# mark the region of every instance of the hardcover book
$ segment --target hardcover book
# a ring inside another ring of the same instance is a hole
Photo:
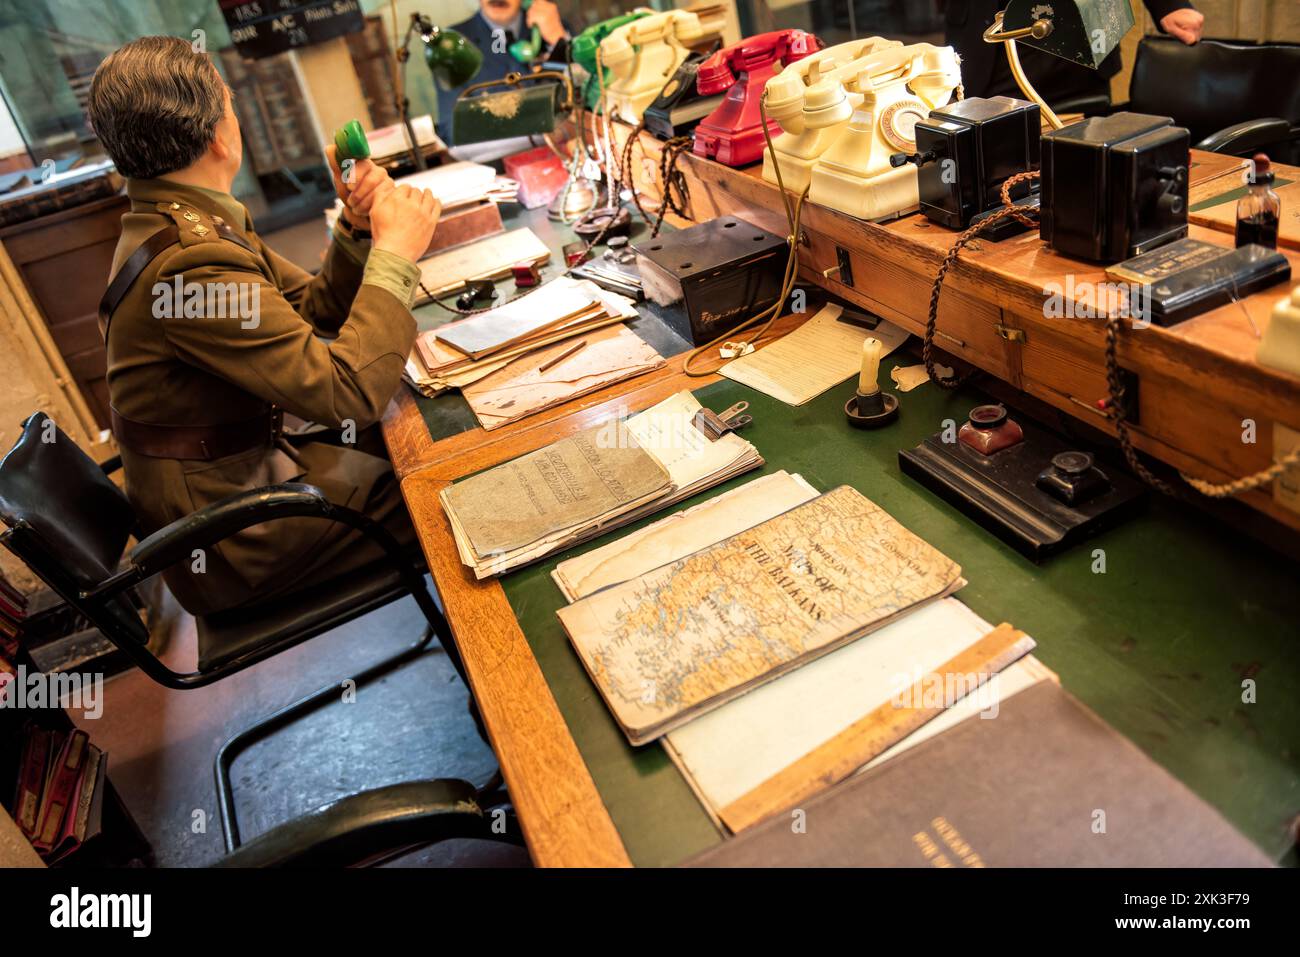
[[[1266,855],[1209,806],[1076,699],[1051,681],[1040,681],[1003,702],[995,719],[974,717],[821,794],[801,808],[801,826],[792,829],[790,814],[780,814],[686,862],[696,867],[815,866],[838,867],[1211,867],[1272,866]]]

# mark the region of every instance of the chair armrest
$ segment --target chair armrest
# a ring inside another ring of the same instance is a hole
[[[285,483],[238,493],[199,509],[175,521],[142,540],[128,554],[129,561],[140,578],[147,578],[186,558],[197,548],[207,548],[251,526],[283,518],[307,516],[333,517],[334,506],[317,487],[301,483]]]
[[[453,778],[393,784],[340,799],[275,828],[246,843],[215,865],[222,867],[338,867],[359,864],[393,850],[455,838],[493,838],[491,820],[477,804],[473,785]]]
[[[1219,130],[1200,141],[1194,148],[1219,153],[1237,154],[1253,152],[1266,145],[1291,139],[1296,135],[1287,119],[1273,117],[1247,120]]]

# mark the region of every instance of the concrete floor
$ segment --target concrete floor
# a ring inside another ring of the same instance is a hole
[[[336,683],[404,647],[421,634],[424,618],[409,597],[209,687],[184,691],[166,690],[136,670],[106,681],[102,717],[80,723],[110,755],[109,774],[153,848],[159,866],[204,866],[223,854],[212,767],[217,750],[229,736],[284,705],[324,685]],[[324,803],[367,788],[408,780],[455,776],[481,786],[497,768],[494,755],[478,736],[466,708],[467,692],[441,648],[435,649],[372,684],[358,689],[353,703],[334,702],[253,747],[235,763],[233,774],[241,829],[246,839]],[[408,855],[392,863],[398,866],[528,866],[524,849],[487,842],[457,840]],[[176,609],[163,659],[178,670],[192,667],[195,655],[193,619]]]
[[[159,866],[204,866],[224,854],[212,769],[216,752],[228,737],[281,707],[325,685],[338,682],[413,642],[423,632],[424,618],[410,597],[206,688],[179,692],[162,688],[136,670],[108,680],[102,718],[81,722],[110,757],[109,774],[152,846]],[[371,787],[407,780],[454,776],[481,786],[497,768],[493,754],[480,738],[466,709],[467,692],[444,653],[436,648],[370,686],[358,689],[354,703],[335,702],[250,749],[233,767],[240,824],[245,840],[328,801]],[[480,841],[454,841],[405,855],[388,866],[530,866],[522,848]],[[328,238],[321,218],[263,237],[275,250],[308,270],[317,270]],[[187,670],[194,665],[194,621],[171,603],[164,617],[165,659],[174,668]]]

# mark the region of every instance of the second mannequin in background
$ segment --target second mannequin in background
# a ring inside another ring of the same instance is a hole
[[[483,60],[480,70],[473,83],[500,79],[513,72],[528,72],[529,65],[516,59],[510,52],[510,45],[529,36],[533,27],[537,27],[541,35],[542,48],[536,63],[552,61],[563,63],[567,56],[567,41],[571,34],[561,18],[558,6],[551,0],[533,0],[525,11],[521,0],[479,0],[480,10],[468,19],[451,27],[482,52]],[[451,129],[452,111],[461,89],[444,90],[439,87],[437,91],[438,104],[437,133],[448,146],[454,145]]]
[[[965,96],[989,97],[999,95],[1022,98],[1023,94],[1012,77],[1006,53],[1001,44],[985,43],[981,35],[993,23],[994,15],[1006,7],[1006,0],[945,0],[946,43],[955,48],[962,58],[961,69]],[[1018,50],[1025,71],[1030,81],[1047,102],[1054,107],[1069,100],[1092,95],[1109,96],[1109,80],[1121,71],[1122,63],[1118,46],[1095,71],[1081,68],[1062,59],[1020,44]],[[1145,6],[1162,31],[1189,45],[1200,41],[1204,18],[1187,0],[1144,0]]]

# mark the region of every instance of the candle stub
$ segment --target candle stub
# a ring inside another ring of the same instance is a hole
[[[878,339],[868,338],[863,341],[862,362],[857,391],[861,394],[868,394],[878,391],[878,374],[880,361],[883,350],[883,345]]]

